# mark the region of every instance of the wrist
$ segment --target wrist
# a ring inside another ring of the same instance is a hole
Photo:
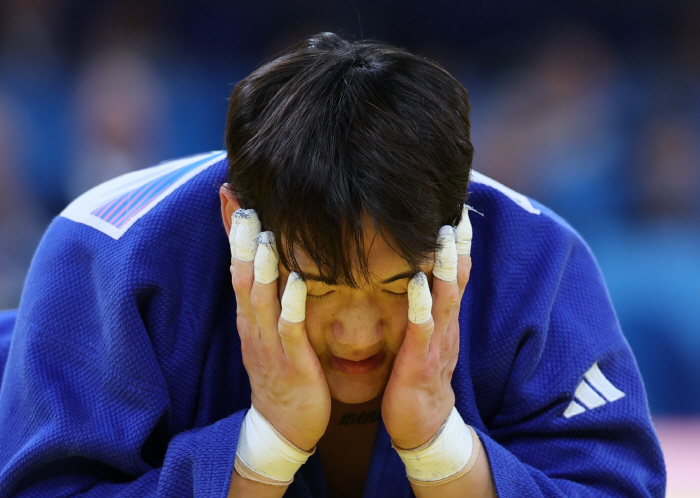
[[[267,420],[273,430],[281,439],[300,451],[307,453],[310,455],[314,453],[317,443],[320,438],[303,434],[295,433],[291,428],[278,426]]]
[[[252,406],[243,421],[237,446],[235,468],[242,477],[266,484],[285,486],[291,483],[296,472],[316,450],[314,446],[311,451],[302,450],[288,440]]]
[[[432,427],[424,427],[426,430],[420,434],[415,432],[408,434],[404,437],[393,437],[390,433],[392,445],[396,448],[401,449],[413,449],[424,446],[434,439],[441,430],[442,430],[447,419],[444,420],[446,421],[439,425],[435,425]]]
[[[405,423],[398,423],[404,421],[398,416],[393,414],[393,418],[385,421],[393,446],[404,449],[414,449],[424,445],[431,440],[443,429],[454,409],[455,401],[453,396],[452,399],[436,401],[430,409],[425,409],[421,410],[421,422],[419,423],[414,420],[410,427]],[[431,403],[425,400],[420,401],[426,404]]]
[[[397,446],[393,440],[392,445],[396,450],[406,467],[407,476],[412,483],[427,486],[441,485],[460,477],[470,470],[478,457],[479,443],[478,438],[472,428],[465,423],[454,406],[452,411],[442,426],[432,438],[419,447],[408,449]]]
[[[283,408],[266,399],[262,399],[253,395],[252,400],[251,408],[256,407],[257,414],[265,420],[278,437],[290,444],[294,447],[304,452],[313,452],[323,432],[319,435],[315,424],[308,423],[298,427],[301,424],[291,424],[289,420],[283,416],[279,416],[279,412],[289,411],[289,408]],[[263,413],[269,414],[276,413],[278,416],[274,418],[263,415]]]

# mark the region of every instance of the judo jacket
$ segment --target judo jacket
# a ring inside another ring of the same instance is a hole
[[[229,275],[230,251],[220,212],[218,189],[226,180],[226,153],[216,152],[172,161],[111,180],[78,197],[49,227],[34,257],[16,316],[0,391],[0,497],[227,497],[241,423],[252,400],[235,324],[236,306]],[[570,226],[547,208],[474,171],[467,196],[474,233],[471,276],[461,304],[459,357],[452,381],[458,412],[477,432],[485,448],[499,497],[662,497],[666,474],[659,445],[650,420],[644,389],[633,356],[623,336],[601,274],[588,247]],[[380,420],[363,498],[413,497],[402,464]],[[320,456],[316,453],[300,468],[285,497],[326,497]]]

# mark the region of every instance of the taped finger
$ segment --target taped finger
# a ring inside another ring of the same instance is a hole
[[[469,217],[469,207],[465,205],[463,208],[462,217],[460,222],[457,226],[455,230],[456,246],[458,255],[470,255],[471,249],[473,232]]]
[[[281,318],[288,322],[295,323],[303,322],[305,319],[305,310],[307,291],[307,287],[305,282],[298,273],[293,272],[289,275],[281,301]]]
[[[415,324],[423,324],[429,321],[432,317],[431,313],[432,307],[432,297],[427,277],[423,272],[419,272],[409,280],[408,287],[408,317],[409,321]]]
[[[457,268],[458,258],[455,240],[455,231],[453,227],[446,225],[440,228],[438,235],[438,241],[439,247],[436,256],[435,265],[433,271],[433,275],[443,281],[450,282],[457,280]]]
[[[251,209],[237,210],[234,215],[237,219],[237,227],[235,236],[236,258],[241,261],[254,261],[257,247],[257,238],[261,229],[260,221],[255,210]]]
[[[229,232],[229,241],[232,261],[236,259],[236,247],[235,240],[238,223],[238,219],[239,219],[237,215],[241,209],[234,211],[231,217],[231,226]]]
[[[260,233],[257,239],[257,249],[254,260],[254,268],[255,282],[262,284],[269,284],[275,281],[279,276],[279,259],[275,248],[273,231],[266,231]]]

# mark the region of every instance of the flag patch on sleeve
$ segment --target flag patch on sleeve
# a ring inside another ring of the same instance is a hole
[[[91,189],[72,202],[59,216],[90,226],[117,240],[139,219],[180,186],[195,176],[223,159],[227,154],[223,151],[217,151],[167,162],[160,165],[126,174],[108,181]]]

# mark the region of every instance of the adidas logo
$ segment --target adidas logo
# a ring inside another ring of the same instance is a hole
[[[596,362],[584,375],[584,380],[581,381],[574,394],[575,399],[571,401],[564,413],[564,418],[570,418],[586,411],[586,408],[590,410],[604,405],[608,402],[613,402],[625,396],[625,393],[616,388],[602,373]]]

